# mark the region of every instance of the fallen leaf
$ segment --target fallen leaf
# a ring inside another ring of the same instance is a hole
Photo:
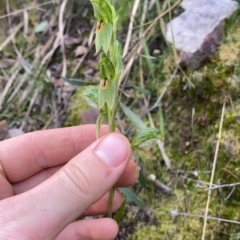
[[[39,33],[44,32],[44,31],[47,27],[48,25],[48,21],[43,21],[37,25],[35,29],[35,33]]]

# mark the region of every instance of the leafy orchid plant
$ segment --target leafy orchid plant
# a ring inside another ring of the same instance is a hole
[[[99,110],[99,115],[97,121],[97,130],[96,134],[98,139],[100,133],[100,129],[103,121],[107,121],[109,126],[110,132],[115,132],[115,115],[118,105],[118,83],[123,69],[122,50],[121,44],[119,42],[116,37],[117,30],[118,16],[111,0],[90,0],[93,6],[94,15],[97,20],[95,42],[96,53],[100,53],[99,64],[100,74],[99,72],[100,82],[98,90],[94,89],[88,89],[84,91],[82,95],[88,103],[91,106]],[[140,128],[139,132],[132,138],[131,145],[133,150],[142,150],[143,147],[154,141],[162,138],[160,131],[154,128],[148,128],[131,110],[121,103],[120,105],[124,113],[129,116],[133,123],[137,121],[137,127]],[[108,211],[108,215],[112,217],[112,205],[115,187],[111,188],[110,193]]]

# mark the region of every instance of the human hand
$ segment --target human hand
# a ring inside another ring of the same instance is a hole
[[[26,134],[22,136],[0,142],[0,200],[0,239],[9,239],[26,240],[35,239],[42,240],[55,239],[60,240],[73,239],[81,239],[85,240],[92,239],[114,239],[118,231],[118,227],[115,221],[109,218],[74,220],[79,217],[98,215],[107,213],[108,197],[108,190],[116,183],[117,187],[129,186],[135,183],[138,177],[135,163],[130,159],[131,153],[131,148],[127,139],[119,133],[108,134],[108,126],[103,126],[101,130],[101,138],[95,142],[95,135],[96,129],[95,125],[82,125],[82,126],[59,129],[40,131]],[[121,204],[121,194],[116,190],[114,195],[113,210],[117,210]]]

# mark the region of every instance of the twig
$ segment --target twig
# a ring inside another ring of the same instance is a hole
[[[54,53],[59,46],[60,44],[60,40],[58,36],[54,39],[56,40],[54,41],[52,49],[45,55],[41,62],[41,64],[42,66],[46,64],[48,60],[52,57]]]
[[[133,49],[132,52],[125,57],[125,60],[128,62],[125,68],[124,68],[118,83],[118,86],[120,86],[123,80],[126,76],[130,70],[137,55],[139,55],[142,49],[142,45],[140,44],[143,39],[144,39],[147,34],[157,23],[159,19],[160,19],[170,11],[176,7],[181,1],[181,0],[177,2],[172,6],[172,7],[165,11],[153,20],[151,24],[149,26],[140,37],[138,42]],[[126,58],[127,56],[127,60]]]
[[[128,31],[125,44],[123,52],[123,58],[127,55],[131,39],[133,28],[133,24],[137,11],[137,10],[139,6],[140,0],[135,0],[132,11],[131,16],[130,22],[129,24]]]
[[[240,222],[233,220],[226,219],[215,217],[207,216],[207,218],[205,219],[210,220],[215,220],[220,222],[224,222],[234,224],[240,225]],[[205,216],[201,215],[194,214],[182,213],[176,213],[176,216],[183,216],[190,217],[201,218],[205,218]]]
[[[164,142],[160,140],[158,140],[157,143],[158,146],[165,163],[167,167],[167,169],[171,170],[172,169],[170,160],[167,155],[164,148]],[[141,20],[141,25],[143,25],[146,17],[148,6],[148,2],[149,1],[145,0],[143,7],[144,5],[144,7]],[[140,73],[141,87],[144,88],[144,82],[142,72],[142,61],[140,57]],[[154,122],[150,113],[150,111],[147,112],[150,124],[152,128],[155,128],[155,126]],[[147,108],[148,108],[148,102],[145,96],[144,97],[144,102]],[[140,30],[140,36],[142,33],[142,27]],[[140,46],[142,49],[142,43],[141,41]]]
[[[220,185],[216,185],[213,187],[211,187],[205,190],[213,190],[221,188],[230,187],[234,187],[240,185],[240,182],[236,183],[233,183]]]
[[[20,30],[23,26],[23,22],[20,22],[15,28],[13,32],[11,32],[11,33],[6,39],[0,46],[0,52],[10,43],[15,36]]]
[[[66,76],[67,68],[66,54],[65,51],[64,34],[65,24],[63,20],[64,12],[66,7],[67,1],[68,0],[63,0],[63,1],[60,7],[59,16],[59,20],[58,24],[59,28],[58,37],[60,41],[62,55],[63,61],[62,74],[60,74],[64,77]]]
[[[23,15],[24,29],[23,33],[24,31],[24,36],[26,39],[29,31],[29,14],[27,10],[25,9],[27,8],[24,8]]]
[[[212,187],[215,173],[217,161],[219,149],[221,139],[222,131],[223,124],[225,111],[226,99],[224,99],[224,103],[223,104],[221,117],[219,130],[217,143],[215,153],[213,164],[211,177],[210,182],[210,187],[208,191],[208,196],[207,200],[205,213],[204,216],[204,223],[202,236],[202,240],[206,239],[205,238],[206,231],[207,225],[208,214],[210,202],[211,196]]]
[[[1,19],[14,15],[21,13],[25,11],[27,11],[39,8],[43,6],[49,5],[54,3],[52,2],[54,1],[48,1],[48,2],[37,5],[38,6],[27,7],[21,10],[18,10],[4,15],[0,16],[0,20]],[[56,1],[56,3],[59,3],[59,1]]]
[[[171,7],[165,11],[161,13],[158,17],[154,18],[149,26],[143,33],[140,37],[138,43],[134,48],[135,49],[136,47],[137,49],[140,43],[142,39],[143,40],[152,28],[156,25],[159,20],[169,12],[173,10],[177,5],[181,3],[182,0],[180,0],[177,2]],[[129,55],[131,56],[131,52]]]
[[[20,68],[19,68],[15,69],[15,70],[11,76],[8,80],[8,81],[1,95],[0,96],[0,111],[2,108],[2,106],[5,98],[8,92],[8,91],[16,78],[18,75],[20,71]],[[20,65],[19,61],[18,64]]]

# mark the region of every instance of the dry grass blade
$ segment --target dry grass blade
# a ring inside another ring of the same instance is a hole
[[[13,40],[15,36],[20,30],[23,26],[23,24],[21,21],[15,28],[12,33],[7,37],[9,38],[6,38],[4,42],[0,45],[0,52]]]
[[[9,90],[14,81],[18,75],[20,71],[20,68],[19,68],[15,69],[15,70],[11,76],[8,80],[6,85],[1,95],[0,96],[0,110],[2,110],[2,106],[7,93],[8,93]],[[20,65],[20,62],[17,63]]]
[[[130,22],[129,24],[127,36],[123,52],[123,58],[127,55],[129,48],[130,43],[132,35],[133,27],[133,23],[139,6],[140,2],[140,0],[135,0],[132,11],[131,16]]]
[[[157,144],[158,146],[164,161],[166,165],[167,169],[171,170],[172,169],[171,162],[169,158],[166,153],[164,146],[164,142],[159,140],[158,139]],[[143,7],[143,11],[141,21],[141,26],[143,26],[146,18],[148,7],[148,2],[149,1],[145,0]],[[144,90],[144,83],[142,71],[142,60],[140,57],[140,76],[141,86]],[[150,113],[150,111],[148,111],[148,117],[150,124],[152,128],[155,128],[155,126],[154,122]],[[146,98],[146,96],[144,96],[144,102],[147,109],[148,107],[148,102]],[[142,33],[142,27],[140,30],[140,36]],[[140,46],[142,48],[143,43],[141,41]],[[167,88],[166,89],[163,94],[166,92]]]
[[[217,143],[215,152],[213,164],[211,177],[209,186],[208,195],[205,211],[204,218],[204,225],[203,227],[202,238],[200,239],[204,240],[205,238],[206,231],[207,225],[208,214],[210,202],[212,189],[214,177],[216,169],[216,167],[218,156],[219,148],[221,139],[223,124],[225,111],[226,99],[224,99],[224,103],[223,104],[221,117],[219,130]]]
[[[25,9],[27,8],[24,8],[23,15],[24,29],[24,37],[26,38],[28,34],[29,30],[29,14],[27,10]]]
[[[157,101],[153,104],[153,106],[147,111],[150,112],[159,106],[159,105],[167,90],[171,84],[175,77],[179,68],[180,61],[177,62],[177,63],[174,71],[170,78],[165,87],[161,93],[162,94],[158,97]]]
[[[20,129],[22,130],[24,129],[26,124],[27,124],[27,119],[29,119],[30,113],[35,102],[37,98],[39,91],[39,89],[36,89],[32,98],[31,99],[28,109],[26,113],[23,121],[22,122]]]
[[[123,80],[127,75],[131,68],[135,59],[140,53],[143,47],[141,43],[140,45],[141,42],[162,17],[166,15],[169,11],[171,11],[177,6],[181,3],[181,0],[177,2],[173,5],[173,6],[165,11],[153,20],[151,24],[149,26],[141,35],[138,42],[130,53],[126,56],[125,55],[125,60],[128,62],[126,66],[123,70],[118,84],[120,86],[123,81]]]
[[[25,11],[27,11],[37,9],[44,6],[49,5],[55,4],[54,3],[54,1],[48,1],[48,2],[40,4],[36,6],[35,5],[30,7],[27,7],[21,10],[18,10],[7,14],[0,16],[0,19],[3,19],[7,17],[22,13]],[[55,3],[59,3],[60,2],[56,0]]]
[[[59,24],[59,31],[58,36],[60,41],[61,47],[61,49],[63,61],[62,76],[65,77],[67,72],[67,63],[65,49],[64,36],[64,32],[65,24],[63,19],[64,15],[65,7],[66,9],[67,0],[64,0],[62,3],[60,8],[59,19],[58,26]]]
[[[215,220],[215,221],[228,223],[240,225],[240,222],[238,221],[221,218],[208,216],[207,215],[207,220]],[[199,218],[205,218],[205,216],[195,214],[181,213],[177,213],[178,216],[190,217]]]

